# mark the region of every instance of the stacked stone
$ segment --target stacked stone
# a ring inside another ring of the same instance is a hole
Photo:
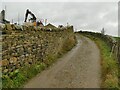
[[[50,54],[52,55],[56,55],[60,50],[62,47],[64,41],[69,37],[71,37],[72,34],[73,36],[73,32],[74,31],[70,30],[74,28],[69,28],[68,30],[64,30],[52,32],[42,30],[32,27],[33,26],[29,27],[24,26],[23,29],[23,31],[17,31],[13,30],[9,35],[9,33],[2,36],[2,58],[1,62],[3,75],[7,75],[11,72],[13,72],[18,69],[19,69],[24,66],[30,66],[32,64],[39,62],[44,62]]]

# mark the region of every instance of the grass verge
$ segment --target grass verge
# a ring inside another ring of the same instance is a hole
[[[18,69],[13,72],[10,73],[8,77],[8,75],[3,75],[2,78],[3,78],[2,82],[3,86],[1,87],[6,88],[14,88],[23,87],[23,84],[33,77],[38,73],[39,73],[46,68],[46,67],[45,63],[36,63],[38,64],[34,64],[30,66],[25,66],[18,70]]]
[[[97,44],[100,49],[101,55],[101,57],[102,61],[101,59],[102,73],[102,77],[101,88],[105,88],[117,90],[120,89],[119,85],[118,84],[118,69],[119,71],[118,67],[118,63],[114,56],[115,55],[110,56],[111,51],[110,48],[106,43],[107,42],[105,42],[100,38],[90,35],[83,34],[85,35],[83,36],[86,36],[93,40]]]

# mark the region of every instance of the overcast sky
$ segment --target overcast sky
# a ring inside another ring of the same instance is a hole
[[[9,2],[5,1],[7,2],[2,2],[2,5],[0,3],[0,8],[2,7],[2,9],[1,10],[5,8],[5,4],[6,6],[6,16],[7,20],[12,21],[13,18],[14,22],[17,22],[18,18],[18,12],[19,14],[21,24],[24,20],[25,14],[26,9],[30,9],[35,15],[38,19],[42,20],[43,19],[47,19],[49,24],[50,23],[51,23],[57,26],[60,24],[66,25],[67,23],[67,22],[72,25],[73,25],[75,30],[88,30],[100,32],[103,27],[105,28],[106,33],[111,35],[116,36],[118,35],[118,3],[116,2]]]

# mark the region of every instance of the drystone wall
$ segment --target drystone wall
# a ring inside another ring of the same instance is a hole
[[[24,27],[23,30],[7,29],[3,30],[3,32],[5,32],[2,36],[2,59],[0,63],[2,66],[2,71],[3,75],[9,74],[9,73],[14,71],[24,66],[29,66],[38,62],[43,62],[47,65],[51,61],[47,60],[51,57],[49,56],[55,56],[55,57],[62,52],[63,49],[65,48],[64,45],[67,44],[66,46],[70,46],[68,45],[70,44],[65,42],[74,42],[73,45],[75,45],[75,37],[73,31],[73,26],[72,26],[65,28],[61,30],[62,29],[59,29],[51,31],[41,30],[43,29],[32,27]]]

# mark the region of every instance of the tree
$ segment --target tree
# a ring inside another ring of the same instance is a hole
[[[103,29],[102,27],[101,34],[103,34],[104,36],[105,32],[104,27]]]

